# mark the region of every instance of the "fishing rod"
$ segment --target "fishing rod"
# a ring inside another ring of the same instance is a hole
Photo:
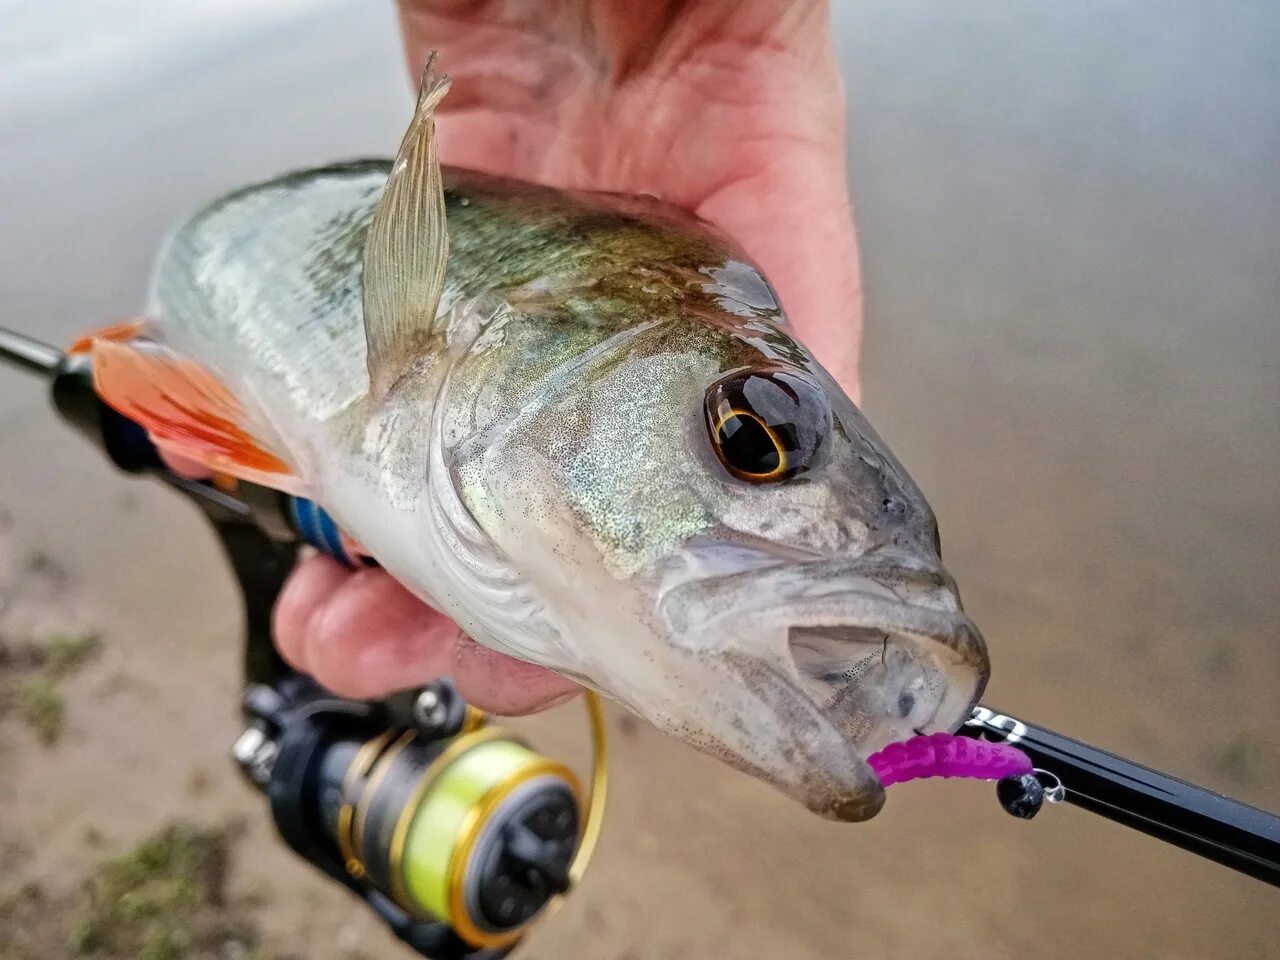
[[[1280,820],[1278,816],[1144,766],[1088,744],[980,705],[957,733],[977,739],[1009,744],[1029,755],[1036,773],[998,783],[997,794],[1006,811],[1028,819],[1036,814],[1043,801],[1069,803],[1270,884],[1280,887]]]
[[[270,611],[302,541],[349,564],[337,526],[317,504],[251,484],[190,480],[167,471],[143,429],[97,398],[87,356],[67,353],[11,330],[0,328],[0,359],[49,379],[56,409],[126,472],[152,472],[197,503],[216,528],[243,595],[246,613],[244,731],[232,751],[250,781],[267,793],[278,830],[290,847],[365,900],[400,937],[428,958],[480,960],[500,956],[579,879],[598,835],[605,793],[605,737],[598,701],[587,698],[593,743],[593,790],[581,793],[566,768],[538,756],[491,728],[444,680],[374,703],[341,700],[284,665],[270,637]],[[1035,771],[998,781],[996,796],[1007,813],[1029,820],[1047,803],[1069,803],[1273,885],[1280,886],[1280,817],[985,706],[977,706],[959,734],[1015,746],[1030,757]],[[536,784],[526,805],[486,807],[484,784],[501,777]],[[465,799],[433,806],[442,787],[432,777],[460,766],[463,757],[478,767],[479,782],[443,783]],[[506,758],[491,769],[474,758],[485,744],[496,743]]]

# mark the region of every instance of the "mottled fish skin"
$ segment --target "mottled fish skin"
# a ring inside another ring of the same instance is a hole
[[[287,176],[225,197],[178,230],[158,268],[151,314],[158,335],[218,373],[239,395],[250,398],[315,497],[402,582],[453,617],[480,642],[580,679],[690,743],[780,787],[826,817],[861,820],[880,809],[883,789],[860,757],[913,730],[955,729],[982,691],[988,669],[985,648],[939,561],[934,517],[920,492],[836,383],[789,334],[771,287],[733,244],[693,218],[648,199],[569,193],[446,168],[444,190],[450,246],[438,335],[385,394],[371,397],[361,299],[363,243],[390,166],[384,161],[359,161]],[[820,463],[790,481],[755,486],[732,477],[716,457],[702,408],[708,389],[729,372],[755,369],[794,369],[818,386],[830,404],[832,431]]]

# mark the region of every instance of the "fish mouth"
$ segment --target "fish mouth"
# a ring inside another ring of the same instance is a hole
[[[863,759],[886,745],[917,734],[955,731],[965,720],[985,688],[990,664],[982,635],[962,609],[952,580],[940,566],[880,561],[840,565],[821,581],[835,589],[826,595],[784,605],[786,620],[786,651],[796,679]]]
[[[758,721],[747,718],[753,736],[739,736],[719,721],[724,759],[769,781],[827,818],[849,821],[869,819],[883,806],[884,788],[865,759],[889,743],[920,734],[957,730],[981,695],[990,670],[983,637],[961,608],[954,583],[938,563],[903,555],[882,554],[839,560],[755,560],[734,573],[721,566],[717,576],[687,581],[663,600],[669,615],[679,609],[689,635],[717,635],[725,645],[718,652],[747,697],[730,726],[741,726],[746,711],[764,712],[772,728],[766,733]]]
[[[791,606],[785,632],[786,654],[782,665],[856,757],[875,787],[864,788],[862,805],[847,797],[834,813],[841,819],[862,819],[874,813],[883,802],[883,787],[866,758],[889,744],[933,732],[954,732],[968,717],[984,689],[990,671],[985,644],[975,625],[962,611],[952,585],[940,570],[909,573],[899,569],[886,576],[845,575],[843,591],[825,599]]]
[[[985,682],[985,673],[953,655],[951,648],[882,626],[821,625],[788,627],[787,648],[801,686],[863,759],[885,746],[914,735],[954,731],[969,714]]]

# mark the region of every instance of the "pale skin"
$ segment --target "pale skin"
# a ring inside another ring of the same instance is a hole
[[[830,40],[828,4],[814,0],[655,0],[626,4],[610,0],[400,0],[400,16],[411,75],[417,75],[433,47],[455,84],[436,115],[443,162],[557,186],[653,195],[697,213],[735,239],[770,278],[799,337],[857,400],[862,314],[856,243],[846,183],[844,95]],[[537,711],[574,695],[577,686],[553,673],[481,647],[378,569],[350,572],[326,557],[312,557],[299,564],[282,593],[273,616],[277,645],[287,661],[341,695],[370,698],[451,674],[466,699],[483,709],[505,714]]]

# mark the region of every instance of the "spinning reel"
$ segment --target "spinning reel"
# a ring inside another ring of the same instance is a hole
[[[251,781],[267,793],[277,830],[292,849],[362,897],[408,944],[429,957],[487,956],[517,942],[529,924],[577,882],[596,841],[604,797],[603,728],[598,701],[587,699],[598,764],[596,782],[587,795],[568,766],[538,754],[462,701],[448,681],[436,681],[418,690],[373,705],[338,699],[296,674],[271,685],[250,684],[243,701],[250,724],[234,746],[233,755]]]

